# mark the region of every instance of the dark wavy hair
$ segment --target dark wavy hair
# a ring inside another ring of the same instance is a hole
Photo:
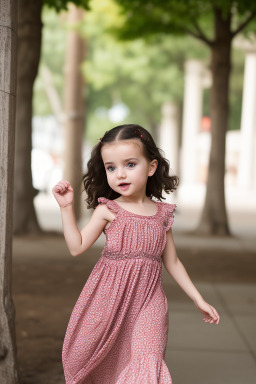
[[[157,198],[158,200],[165,199],[162,195],[163,190],[168,194],[176,189],[179,183],[179,176],[169,175],[170,165],[169,160],[164,158],[162,150],[157,147],[151,135],[147,130],[140,126],[135,124],[125,124],[117,126],[106,132],[100,140],[93,148],[90,159],[87,164],[87,173],[84,174],[82,178],[87,197],[85,200],[87,203],[87,209],[91,208],[95,209],[98,204],[97,199],[102,196],[112,200],[118,198],[120,194],[111,189],[107,181],[106,171],[104,165],[101,155],[101,150],[104,145],[115,141],[126,140],[137,138],[142,141],[143,154],[149,162],[155,159],[158,161],[157,169],[153,175],[148,178],[146,189],[146,194],[150,199],[153,197]],[[138,128],[140,132],[138,133]]]

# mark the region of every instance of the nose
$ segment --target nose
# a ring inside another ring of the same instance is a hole
[[[122,179],[126,177],[126,172],[124,168],[125,167],[118,167],[117,172],[117,176],[118,178],[122,178]]]

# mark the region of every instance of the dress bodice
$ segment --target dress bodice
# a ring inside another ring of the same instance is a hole
[[[98,202],[106,205],[115,215],[115,217],[108,228],[104,228],[103,232],[106,234],[106,243],[102,253],[103,256],[115,259],[147,257],[161,262],[161,256],[164,250],[166,242],[166,233],[172,226],[174,219],[174,212],[177,205],[163,202],[154,201],[157,207],[157,211],[155,215],[147,216],[141,215],[130,212],[121,207],[118,203],[113,200],[108,199],[104,197],[99,197]]]

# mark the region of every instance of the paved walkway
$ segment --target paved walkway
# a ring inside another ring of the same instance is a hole
[[[180,200],[176,199],[177,209],[173,231],[178,254],[198,290],[206,300],[217,309],[220,315],[220,321],[219,325],[204,323],[202,315],[163,267],[163,283],[169,304],[169,336],[166,354],[166,362],[171,373],[174,384],[256,384],[256,334],[255,330],[256,312],[256,214],[255,199],[251,193],[238,195],[238,191],[229,190],[228,199],[228,211],[231,228],[236,237],[230,239],[202,238],[190,236],[184,233],[195,226],[199,218],[199,202],[202,197],[202,191],[198,195],[196,189],[189,198],[181,192]],[[36,199],[36,206],[41,225],[46,229],[61,230],[61,221],[60,212],[53,199],[39,194]],[[103,247],[105,238],[103,233],[88,253],[85,260],[82,255],[71,262],[78,265],[83,259],[83,265],[87,265],[90,271],[97,260],[95,254],[99,255],[99,250]],[[47,240],[49,248],[54,250],[57,259],[61,260],[69,258],[64,240]],[[21,251],[24,240],[18,238],[14,241],[15,259]],[[39,247],[46,248],[46,241],[42,239],[42,244],[34,245],[34,251]],[[79,224],[80,229],[89,220],[86,216]],[[47,252],[46,258],[50,260],[53,252]],[[33,252],[31,243],[28,248]]]

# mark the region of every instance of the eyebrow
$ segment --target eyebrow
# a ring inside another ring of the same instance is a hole
[[[129,159],[125,159],[124,162],[131,160],[139,160],[136,158],[127,158]],[[105,166],[107,164],[111,164],[115,162],[105,162]]]

